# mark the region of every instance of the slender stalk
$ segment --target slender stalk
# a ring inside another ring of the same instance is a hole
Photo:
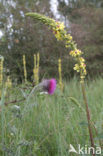
[[[84,102],[86,108],[86,112],[88,124],[89,134],[91,143],[91,147],[95,148],[94,142],[92,129],[91,125],[91,121],[90,112],[88,106],[88,104],[86,94],[85,88],[84,81],[82,81],[81,84],[82,91]],[[95,155],[92,150],[92,155],[95,156]]]

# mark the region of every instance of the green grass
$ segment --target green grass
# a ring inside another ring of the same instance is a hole
[[[88,128],[85,111],[85,106],[83,102],[80,85],[76,78],[75,78],[69,82],[65,82],[65,86],[64,93],[61,93],[58,88],[53,96],[47,95],[34,94],[30,99],[23,102],[15,103],[7,105],[9,106],[4,106],[4,101],[11,101],[16,98],[17,99],[21,99],[23,96],[20,89],[23,86],[15,87],[8,91],[5,99],[3,95],[1,101],[0,123],[0,128],[2,133],[0,133],[0,156],[69,156],[73,156],[77,155],[68,152],[71,143],[77,150],[77,145],[81,143],[81,146],[89,145],[90,147],[90,142],[89,137]],[[93,130],[95,145],[98,146],[100,141],[103,142],[103,83],[103,78],[99,78],[96,80],[86,83],[86,89],[87,97],[93,123],[95,127],[99,134],[97,135],[93,126]],[[14,105],[20,106],[20,110],[17,110]],[[29,90],[25,90],[28,95]]]

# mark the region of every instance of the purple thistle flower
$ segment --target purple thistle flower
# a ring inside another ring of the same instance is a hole
[[[45,92],[46,92],[51,95],[53,94],[56,89],[56,80],[53,78],[49,80],[44,80],[39,84],[33,88],[27,99],[29,100],[29,99],[35,91],[41,90],[41,89]]]
[[[56,88],[56,80],[54,79],[50,79],[52,80],[49,80],[48,92],[49,94],[53,94]]]
[[[43,82],[41,83],[43,87],[43,90],[48,92],[48,94],[52,95],[54,92],[56,88],[56,80],[53,78],[49,80],[43,80]]]

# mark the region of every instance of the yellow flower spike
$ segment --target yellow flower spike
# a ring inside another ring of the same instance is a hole
[[[39,67],[40,57],[39,53],[37,53],[37,85],[39,82]]]
[[[79,60],[81,62],[85,62],[85,59],[82,57],[80,57]]]
[[[63,22],[56,22],[56,29],[59,30],[64,30],[65,26]]]
[[[34,53],[34,67],[36,70],[36,55]]]
[[[23,61],[24,73],[25,83],[27,83],[27,76],[26,63],[26,59],[24,54],[23,57]]]
[[[61,40],[62,40],[61,34],[58,30],[53,32],[58,41]]]
[[[66,39],[66,43],[70,43],[71,39],[72,41],[72,36],[69,34],[65,34],[64,36],[67,40]]]
[[[70,55],[76,60],[79,67],[80,68],[76,70],[77,67],[74,67],[74,71],[75,70],[78,72],[80,72],[80,77],[82,72],[83,75],[86,75],[86,71],[85,73],[83,65],[81,68],[81,64],[85,61],[84,60],[82,57],[83,52],[80,51],[82,50],[77,49],[77,46],[73,40],[72,36],[70,35],[72,34],[68,34],[65,29],[64,23],[56,21],[50,18],[40,14],[36,13],[28,13],[25,15],[29,16],[33,17],[33,18],[38,20],[42,22],[44,24],[48,26],[49,26],[49,27],[53,32],[53,33],[58,41],[63,41],[65,43],[65,47],[68,48],[74,49],[70,52]]]
[[[39,66],[40,56],[38,52],[36,55],[34,53],[34,67],[33,71],[34,79],[35,84],[37,85],[39,81]]]
[[[39,67],[40,55],[41,54],[37,53],[37,65],[38,69]]]
[[[34,83],[36,80],[36,55],[34,53],[34,66],[33,71],[34,79]]]
[[[63,91],[63,87],[62,76],[62,70],[61,63],[61,59],[58,59],[58,66],[59,78],[59,84],[61,91]]]
[[[78,73],[80,70],[80,66],[77,64],[76,63],[73,69],[77,71]]]
[[[35,68],[35,83],[37,86],[38,82],[38,70],[39,69]]]
[[[10,76],[7,77],[6,85],[5,83],[6,88],[12,88],[12,82],[10,78]]]
[[[70,53],[71,56],[74,57],[80,56],[84,53],[80,51],[82,50],[74,49],[76,50],[72,50]]]

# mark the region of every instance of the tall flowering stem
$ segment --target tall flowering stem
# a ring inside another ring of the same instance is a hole
[[[58,62],[58,67],[59,79],[59,86],[61,90],[62,91],[63,91],[63,87],[62,76],[62,70],[61,63],[61,59],[59,57]]]
[[[37,20],[41,21],[41,23],[43,23],[49,27],[50,28],[57,39],[59,41],[63,41],[65,45],[66,48],[70,48],[73,50],[70,53],[70,54],[76,62],[75,67],[74,65],[74,70],[75,70],[80,73],[80,78],[83,80],[85,78],[86,72],[86,66],[84,58],[82,56],[83,52],[81,50],[77,49],[77,46],[73,40],[71,35],[69,33],[68,35],[65,29],[64,23],[58,22],[60,21],[55,21],[55,20],[40,14],[36,13],[28,13],[25,15],[30,16]]]
[[[85,89],[84,82],[81,82],[82,91],[85,105],[86,106],[86,110],[88,123],[89,135],[90,133],[91,146],[94,147],[93,132],[92,134],[91,121],[90,112],[88,106],[87,98],[86,97],[86,93]],[[95,154],[92,155],[95,156]]]
[[[36,82],[36,55],[34,53],[34,66],[33,70],[34,82]]]
[[[85,77],[87,73],[86,71],[86,67],[85,60],[82,55],[83,55],[83,52],[82,51],[78,49],[76,44],[73,40],[71,35],[66,32],[65,28],[64,23],[57,21],[55,21],[55,20],[40,14],[36,13],[28,13],[25,15],[32,17],[36,20],[42,21],[40,22],[48,26],[52,31],[54,35],[57,39],[59,41],[63,41],[65,45],[66,48],[68,48],[72,49],[69,54],[70,54],[75,61],[76,63],[74,66],[74,70],[76,70],[79,74],[80,72],[80,78],[82,90],[83,97],[86,108],[86,109],[88,124],[89,133],[91,142],[91,146],[94,147],[94,143],[92,130],[90,122],[90,114],[89,112],[87,100],[85,91],[84,82]]]
[[[40,58],[40,54],[38,53],[36,54],[34,54],[34,66],[33,70],[34,80],[36,84],[36,86],[39,82],[39,66]]]
[[[26,63],[26,59],[24,54],[23,57],[23,62],[24,72],[25,84],[27,81],[27,76]]]

